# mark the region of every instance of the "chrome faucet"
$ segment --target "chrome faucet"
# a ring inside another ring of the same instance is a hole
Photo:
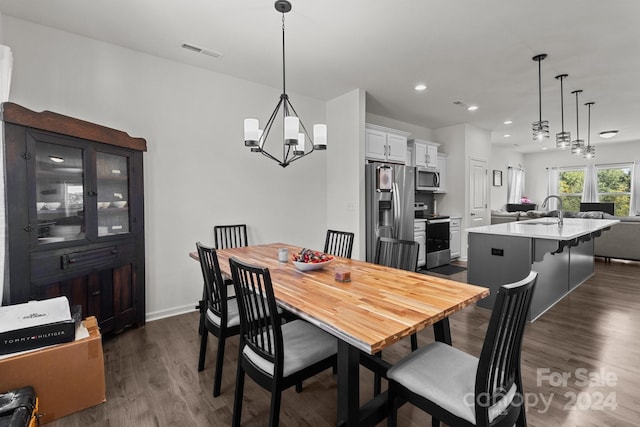
[[[559,196],[555,195],[548,195],[544,200],[541,206],[543,208],[545,208],[548,200],[551,198],[555,198],[557,199],[559,204],[558,217],[558,226],[561,227],[563,226],[563,204],[562,200]]]

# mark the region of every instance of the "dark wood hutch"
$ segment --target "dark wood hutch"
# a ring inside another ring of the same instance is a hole
[[[145,322],[145,271],[143,153],[147,149],[145,139],[131,137],[124,132],[51,112],[35,112],[16,104],[7,102],[2,104],[5,173],[7,237],[7,258],[2,305],[66,295],[72,305],[82,305],[83,316],[96,316],[103,333],[118,332],[130,325],[142,326]]]

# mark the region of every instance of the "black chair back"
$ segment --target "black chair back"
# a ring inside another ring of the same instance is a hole
[[[417,266],[419,245],[414,241],[394,239],[392,238],[380,237],[377,242],[374,263],[385,266],[410,271],[417,271]]]
[[[232,256],[230,263],[240,317],[241,341],[241,350],[243,342],[261,357],[275,364],[274,377],[278,378],[282,376],[283,342],[280,319],[277,308],[269,270],[265,268],[246,264]]]
[[[221,319],[219,327],[224,328],[227,322],[227,288],[224,283],[219,265],[216,249],[209,247],[197,242],[196,244],[205,285],[205,296],[208,309]]]
[[[499,289],[488,327],[480,357],[476,378],[475,392],[476,396],[476,425],[493,425],[498,424],[513,425],[521,410],[523,396],[516,396],[502,416],[509,419],[489,421],[489,408],[504,398],[515,383],[518,390],[522,390],[520,370],[520,357],[523,334],[537,278],[537,272],[531,272],[528,277],[518,282],[503,286]]]
[[[324,249],[324,252],[332,255],[347,258],[351,258],[354,238],[354,233],[334,230],[329,229],[327,231]]]
[[[222,225],[214,226],[214,239],[216,249],[223,249],[241,247],[248,245],[247,230],[246,224],[240,224],[236,225]]]

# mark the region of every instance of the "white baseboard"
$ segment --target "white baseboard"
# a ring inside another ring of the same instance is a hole
[[[194,302],[184,306],[171,308],[169,309],[146,313],[145,318],[146,322],[149,322],[179,315],[191,312],[196,311],[195,307],[197,306],[198,302]]]

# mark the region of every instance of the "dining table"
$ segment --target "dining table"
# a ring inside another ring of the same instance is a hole
[[[359,371],[360,363],[384,376],[388,365],[374,355],[391,345],[429,326],[433,326],[436,340],[452,345],[448,317],[454,313],[489,295],[489,289],[444,278],[388,267],[354,259],[336,257],[321,269],[306,271],[298,270],[291,259],[304,248],[285,243],[266,244],[216,250],[220,267],[224,276],[231,276],[229,260],[233,257],[246,263],[269,268],[275,297],[281,307],[336,337],[338,342],[337,367],[337,426],[375,425],[386,417],[386,391],[360,406]],[[278,261],[278,251],[287,247],[289,255],[286,263]],[[336,281],[337,277],[344,276],[345,270],[351,278],[348,282]],[[190,256],[197,260],[198,252],[190,252]]]

